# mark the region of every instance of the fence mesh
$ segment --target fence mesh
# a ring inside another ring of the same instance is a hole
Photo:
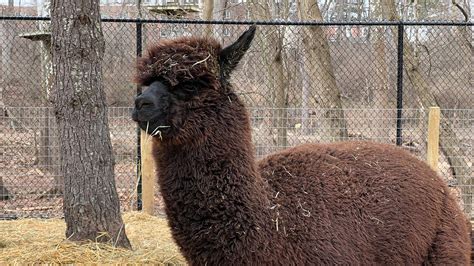
[[[442,107],[440,172],[452,187],[466,212],[471,213],[473,176],[472,171],[474,136],[474,108],[473,73],[472,26],[446,25],[404,25],[403,46],[399,41],[399,26],[391,24],[364,25],[278,25],[261,25],[251,48],[232,77],[235,89],[249,107],[256,153],[259,158],[276,150],[306,142],[326,142],[342,140],[368,140],[396,144],[398,136],[400,145],[422,159],[426,159],[426,144],[428,107],[437,105]],[[49,49],[48,21],[18,20],[0,20],[1,49],[0,102],[0,182],[9,191],[0,191],[0,220],[15,217],[53,217],[62,215],[57,133],[49,96],[50,58]],[[145,48],[164,38],[203,35],[206,26],[198,22],[174,23],[136,22],[124,21],[102,23],[106,47],[103,65],[104,82],[109,110],[110,133],[115,155],[116,182],[123,210],[137,209],[137,129],[129,117],[137,86],[132,82],[138,42]],[[235,40],[248,26],[221,22],[212,26],[214,35],[226,46]],[[401,61],[397,55],[403,51],[403,78],[397,70]],[[141,27],[141,35],[137,35],[137,27]],[[157,194],[157,205],[161,206],[160,198]],[[397,108],[401,108],[401,116],[397,115]]]

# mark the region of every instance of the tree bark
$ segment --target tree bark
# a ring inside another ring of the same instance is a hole
[[[7,36],[5,24],[7,22],[3,19],[0,23],[0,38],[2,41],[0,45],[2,53],[1,63],[0,68],[1,72],[0,73],[0,107],[2,112],[2,116],[7,115],[6,107],[3,95],[3,92],[9,81],[7,78],[10,77],[10,64],[12,63],[11,58],[11,50]]]
[[[470,218],[472,201],[472,187],[473,182],[470,167],[466,159],[467,157],[462,144],[452,126],[445,116],[443,110],[441,112],[440,137],[440,144],[441,150],[445,155],[451,167],[453,176],[456,178],[461,189],[462,198],[464,203],[464,211]],[[440,106],[438,99],[432,94],[426,81],[418,68],[419,64],[415,58],[412,47],[406,42],[404,44],[404,54],[405,70],[406,74],[417,94],[422,108],[428,108],[434,106]]]
[[[5,21],[0,21],[0,37],[3,41],[1,42],[2,54],[2,60],[1,58],[2,63],[1,67],[0,84],[0,106],[1,116],[7,116],[9,115],[4,101],[3,94],[4,87],[6,87],[6,78],[9,77],[10,68],[11,60],[11,45],[8,45],[5,30],[6,32],[6,28],[4,25]],[[9,192],[3,183],[3,177],[0,176],[0,200],[6,200],[10,198]],[[9,0],[8,4],[8,8],[6,13],[9,14],[13,8],[13,0]]]
[[[277,130],[277,135],[276,146],[280,148],[286,148],[288,145],[287,133],[288,121],[288,84],[285,72],[283,58],[283,50],[284,28],[278,28],[274,34],[276,37],[271,39],[275,41],[275,52],[271,59],[272,59],[270,66],[269,72],[273,79],[274,86],[269,88],[275,88],[273,96],[276,109],[275,112],[276,120],[274,124]]]
[[[43,123],[40,129],[38,153],[38,164],[39,168],[48,172],[54,177],[55,181],[54,188],[51,190],[46,192],[47,195],[53,195],[62,194],[64,182],[57,166],[58,162],[58,156],[56,147],[58,143],[57,137],[54,133],[52,122],[53,117],[52,116],[49,108],[44,109]],[[43,93],[46,100],[46,105],[47,107],[50,100],[52,77],[51,39],[41,40],[39,45],[41,62],[41,93]],[[44,0],[42,4],[37,7],[38,16],[45,17],[50,16],[50,0]],[[51,26],[49,21],[38,21],[38,27],[39,31],[44,33],[51,32]]]
[[[440,136],[440,146],[450,165],[454,176],[456,178],[461,189],[462,198],[464,203],[464,212],[470,217],[471,213],[472,197],[472,182],[471,169],[466,159],[467,157],[462,144],[449,121],[445,117],[442,109],[441,115]],[[415,56],[413,48],[408,41],[408,38],[405,33],[403,46],[404,52],[404,70],[414,89],[418,97],[421,108],[428,108],[433,106],[437,106],[441,107],[438,100],[435,95],[431,93],[429,85],[419,69],[419,61]],[[396,12],[395,0],[383,0],[389,9],[391,20],[398,20],[398,16]]]
[[[52,16],[53,80],[53,98],[55,114],[59,130],[60,148],[60,163],[65,185],[64,194],[64,211],[67,228],[66,233],[67,238],[74,241],[87,241],[107,242],[117,246],[131,248],[130,243],[125,233],[125,227],[121,217],[118,196],[116,190],[114,176],[114,163],[108,125],[106,101],[102,81],[102,59],[104,55],[105,44],[100,21],[99,0],[78,1],[72,0],[53,0],[51,12]]]
[[[5,186],[3,182],[3,177],[0,176],[0,200],[8,200],[11,196],[9,192]]]
[[[224,20],[228,19],[226,16],[226,12],[228,12],[228,0],[216,0],[214,4],[214,13],[213,18],[215,18],[218,20]],[[225,34],[225,30],[230,28],[232,28],[227,25],[221,24],[223,25],[214,25],[216,34],[215,37],[220,39],[222,43],[226,44],[226,39],[230,38]]]
[[[391,130],[385,118],[390,116],[390,111],[384,109],[395,108],[395,101],[391,100],[393,98],[390,94],[389,75],[389,69],[386,58],[387,54],[387,28],[382,26],[376,28],[374,33],[375,41],[374,39],[375,60],[373,61],[374,77],[374,86],[369,91],[369,95],[368,103],[380,114],[369,121],[372,127],[370,139],[389,138]]]
[[[310,125],[309,115],[311,103],[310,98],[311,100],[311,70],[306,67],[308,63],[308,58],[305,53],[300,55],[301,60],[299,68],[302,81],[301,82],[301,112],[302,110],[301,119],[301,126],[303,133],[307,135],[311,133],[311,123]]]
[[[8,26],[6,25],[8,21],[2,20],[0,23],[0,39],[2,40],[0,44],[1,53],[0,78],[0,107],[2,112],[2,116],[4,115],[8,115],[8,110],[7,110],[3,93],[7,85],[10,81],[9,77],[11,77],[11,66],[13,62],[12,59],[12,44],[10,40],[7,35]],[[9,15],[9,13],[6,14]]]
[[[212,20],[213,18],[214,4],[214,0],[204,0],[203,3],[204,7],[203,8],[203,20]],[[206,24],[205,27],[205,33],[204,31],[205,36],[212,37],[213,33],[213,25],[211,24]]]
[[[287,93],[288,83],[288,78],[284,66],[284,53],[283,49],[284,43],[284,34],[285,28],[276,26],[268,26],[261,29],[270,31],[264,34],[265,38],[260,38],[259,41],[263,51],[269,51],[264,58],[265,72],[266,81],[269,81],[265,85],[270,89],[269,93],[270,97],[267,97],[267,107],[272,107],[271,112],[267,117],[271,117],[271,132],[276,131],[276,139],[272,146],[283,148],[288,146],[287,131],[287,124],[288,118],[287,108],[288,106],[287,101],[288,97]],[[266,1],[262,2],[254,0],[249,2],[251,8],[253,19],[266,20],[270,21],[273,17],[272,10],[275,10],[279,17],[284,17],[289,15],[285,11],[289,8],[282,8],[277,11],[272,5],[272,1]]]
[[[303,61],[312,64],[304,66],[308,74],[304,76],[310,80],[304,84],[310,85],[313,92],[318,92],[317,107],[325,110],[324,119],[321,123],[323,129],[327,129],[323,135],[323,139],[333,141],[339,141],[348,137],[347,124],[342,105],[341,94],[337,86],[330,55],[329,44],[323,29],[319,26],[313,26],[309,27],[304,27],[302,40],[304,55],[307,59]],[[298,0],[298,12],[301,20],[313,20],[322,21],[322,16],[318,6],[317,1],[306,1]]]
[[[142,0],[136,0],[137,14],[138,18],[140,18],[141,20],[142,16]]]
[[[389,67],[387,61],[387,44],[391,38],[386,36],[390,33],[390,27],[382,26],[378,26],[373,29],[369,29],[374,33],[374,42],[375,59],[373,63],[375,87],[370,92],[370,100],[369,102],[373,108],[375,108],[380,115],[375,118],[370,122],[373,124],[373,134],[372,138],[385,138],[391,135],[390,132],[392,131],[386,123],[385,117],[390,116],[384,112],[392,112],[383,109],[391,108],[395,108],[395,101],[392,99],[389,82]],[[382,1],[374,3],[374,12],[375,20],[383,20],[391,14],[389,7],[385,6],[386,2]]]

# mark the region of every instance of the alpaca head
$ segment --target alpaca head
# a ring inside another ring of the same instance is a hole
[[[147,50],[147,54],[138,61],[137,68],[136,82],[145,87],[143,92],[135,98],[135,107],[132,113],[132,119],[137,122],[139,126],[149,134],[159,138],[161,142],[175,142],[184,143],[192,138],[199,138],[205,127],[210,126],[205,123],[214,112],[210,111],[223,101],[227,101],[233,92],[228,82],[231,73],[250,46],[255,33],[256,27],[252,26],[241,35],[237,41],[227,47],[222,49],[220,44],[216,40],[205,38],[184,37],[173,40],[162,41]]]

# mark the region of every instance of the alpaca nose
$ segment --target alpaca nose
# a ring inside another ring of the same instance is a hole
[[[152,100],[147,98],[147,97],[140,96],[136,98],[135,103],[135,107],[137,110],[141,110],[143,108],[149,107],[153,106],[153,102]]]

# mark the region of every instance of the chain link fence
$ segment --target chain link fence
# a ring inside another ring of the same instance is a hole
[[[307,142],[326,142],[344,140],[367,140],[389,143],[403,147],[422,159],[426,159],[426,146],[428,107],[438,105],[442,108],[440,173],[448,182],[467,214],[471,213],[473,182],[474,110],[472,24],[402,23],[260,23],[256,37],[251,48],[232,77],[233,86],[248,106],[251,117],[256,155],[260,157],[283,148]],[[62,215],[61,182],[58,153],[58,143],[54,115],[49,100],[51,71],[49,21],[43,18],[24,18],[0,17],[1,58],[0,91],[0,188],[0,219],[19,217],[56,217]],[[104,19],[102,24],[106,45],[103,67],[103,77],[109,109],[110,133],[115,155],[115,167],[117,188],[124,211],[137,209],[140,201],[137,151],[139,143],[135,124],[129,119],[133,98],[139,89],[132,81],[136,57],[150,45],[164,38],[203,35],[207,27],[212,27],[213,35],[225,45],[230,44],[247,28],[249,23],[230,21],[212,22],[114,19]],[[162,201],[156,195],[157,211],[161,212]]]

